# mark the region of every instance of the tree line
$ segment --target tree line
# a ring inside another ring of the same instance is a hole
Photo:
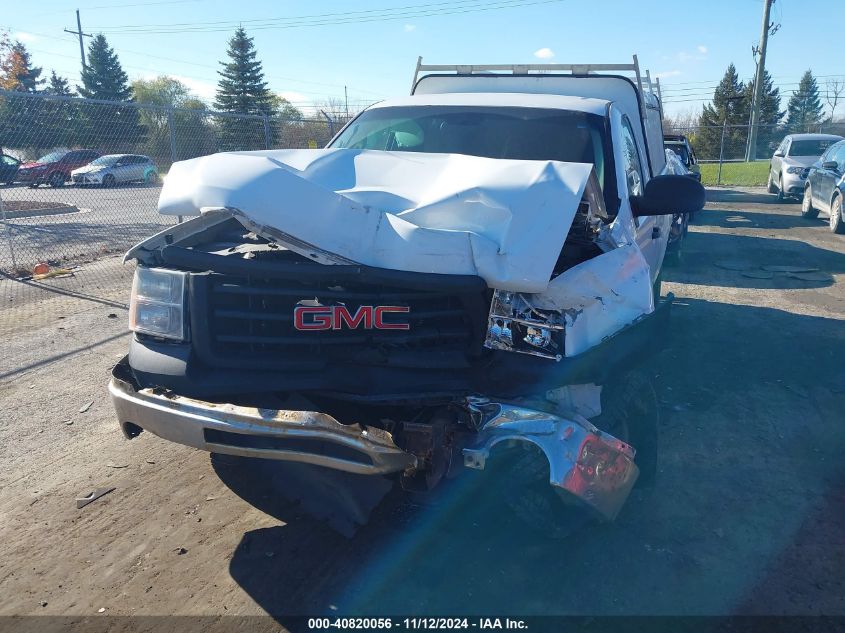
[[[35,65],[25,45],[0,32],[0,89],[21,95],[0,95],[0,149],[14,149],[29,155],[59,147],[89,147],[105,153],[137,152],[146,154],[163,163],[221,151],[264,149],[268,134],[271,146],[320,146],[328,140],[325,122],[305,122],[301,112],[285,99],[269,90],[253,39],[239,27],[229,41],[225,60],[221,62],[220,77],[213,105],[215,111],[237,115],[256,115],[261,118],[213,116],[203,101],[193,95],[185,84],[169,76],[130,81],[116,53],[103,34],[96,35],[88,45],[86,62],[76,87],[53,71],[45,78],[43,68]],[[109,105],[69,100],[26,98],[27,93],[109,101]],[[172,145],[176,147],[176,156],[171,156]]]
[[[691,128],[688,134],[700,157],[719,158],[724,133],[724,157],[735,158],[744,156],[748,139],[754,83],[753,79],[746,82],[740,81],[735,65],[731,63],[716,88],[711,102],[703,106],[701,113],[687,116],[685,121],[680,118],[668,119],[665,123],[666,130]],[[771,153],[787,133],[818,132],[825,123],[832,123],[838,101],[845,87],[835,82],[828,95],[828,99],[831,109],[830,116],[825,116],[819,85],[811,70],[807,70],[800,79],[797,89],[790,96],[785,110],[782,110],[782,96],[779,88],[775,87],[771,75],[765,71],[761,95],[757,147],[758,156]]]

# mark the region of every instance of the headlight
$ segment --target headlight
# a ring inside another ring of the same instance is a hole
[[[800,166],[791,166],[787,168],[787,173],[794,174],[800,174],[806,170],[807,168]]]
[[[130,303],[129,327],[132,331],[177,340],[186,340],[184,303],[185,287],[185,273],[173,270],[144,268],[140,266],[136,268]]]

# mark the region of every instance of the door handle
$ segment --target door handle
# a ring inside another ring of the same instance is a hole
[[[654,227],[652,231],[652,239],[659,239],[661,236],[661,231],[660,227]]]

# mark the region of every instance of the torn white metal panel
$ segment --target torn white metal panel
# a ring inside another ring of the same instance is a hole
[[[585,351],[644,315],[653,312],[654,306],[649,267],[636,244],[630,244],[613,250],[581,263],[567,270],[552,280],[545,292],[527,298],[536,309],[559,311],[563,313],[565,328],[564,348],[566,356],[573,356]]]
[[[143,251],[152,251],[163,247],[170,243],[176,243],[198,233],[224,222],[233,215],[225,210],[217,210],[175,225],[170,226],[147,238],[129,249],[123,258],[124,263],[139,257]]]
[[[167,177],[159,203],[160,213],[190,215],[213,209],[232,209],[252,230],[269,234],[296,252],[320,261],[350,261],[388,269],[448,274],[471,274],[483,277],[491,288],[535,293],[544,290],[592,173],[592,164],[491,159],[462,155],[330,149],[326,150],[287,150],[219,154],[175,163]]]

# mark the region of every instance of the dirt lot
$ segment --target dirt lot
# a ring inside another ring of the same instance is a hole
[[[131,614],[273,614],[283,626],[292,615],[317,613],[422,614],[845,614],[845,304],[845,238],[829,233],[824,220],[801,220],[796,204],[777,205],[759,190],[718,190],[691,227],[681,265],[665,271],[664,291],[676,293],[670,347],[649,364],[661,402],[661,464],[655,488],[636,491],[615,523],[584,531],[564,542],[548,541],[492,508],[496,492],[458,486],[443,504],[421,508],[389,499],[351,541],[245,479],[236,466],[216,465],[224,484],[207,454],[167,443],[147,434],[129,442],[120,436],[105,389],[109,368],[126,349],[125,312],[102,304],[75,304],[65,318],[3,336],[4,355],[40,349],[50,362],[28,362],[26,370],[6,372],[0,390],[0,614]],[[762,269],[773,264],[818,268],[807,280]],[[82,493],[105,485],[116,490],[80,510],[73,500]]]

